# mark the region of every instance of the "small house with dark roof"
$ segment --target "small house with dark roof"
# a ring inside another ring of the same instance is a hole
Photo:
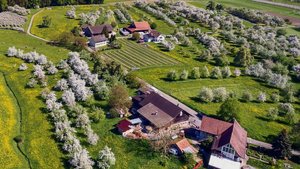
[[[150,32],[144,35],[143,34],[143,38],[144,42],[151,42],[160,43],[164,41],[165,40],[165,36],[163,35],[159,32],[155,30],[151,30]]]
[[[92,36],[89,41],[89,45],[96,48],[107,45],[109,41],[108,42],[108,38],[104,35],[103,34],[101,35]]]
[[[140,21],[142,22],[133,22],[129,27],[125,28],[124,29],[130,33],[133,34],[131,33],[138,32],[149,32],[151,29],[149,23],[145,21]]]
[[[210,135],[214,136],[214,140],[212,146],[211,154],[209,162],[209,166],[212,168],[233,169],[239,169],[246,164],[247,158],[246,154],[247,146],[247,133],[240,125],[237,121],[230,123],[226,122],[216,119],[205,116],[203,116],[200,130]]]
[[[137,113],[145,123],[144,125],[148,125],[152,126],[153,129],[159,131],[163,129],[166,129],[181,126],[188,124],[190,115],[182,109],[157,93],[152,91],[153,92],[147,92],[143,94],[133,97],[132,102],[133,100],[133,110],[132,108],[133,113]]]
[[[109,41],[109,37],[114,34],[116,34],[113,32],[113,28],[111,25],[107,24],[103,24],[101,25],[97,25],[93,26],[87,25],[82,25],[81,27],[84,35],[89,38],[89,46],[96,48],[107,45]]]
[[[85,36],[89,37],[105,34],[106,31],[109,34],[113,32],[113,27],[109,24],[103,24],[101,25],[90,26],[84,25],[82,28],[85,35]]]

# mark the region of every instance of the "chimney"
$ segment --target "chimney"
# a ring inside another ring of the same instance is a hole
[[[156,111],[151,114],[153,115],[157,115],[158,113],[158,111]]]

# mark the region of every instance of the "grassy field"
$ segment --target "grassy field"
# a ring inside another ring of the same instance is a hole
[[[57,38],[61,33],[66,32],[70,32],[73,28],[79,24],[79,20],[75,19],[69,19],[65,16],[66,12],[71,8],[69,7],[59,6],[61,7],[53,7],[50,9],[46,9],[37,15],[36,15],[32,26],[31,33],[40,37],[44,38],[48,40],[53,40]],[[77,15],[91,11],[96,10],[101,6],[98,5],[84,5],[80,6],[76,6],[76,11]],[[42,22],[42,18],[47,15],[51,17],[52,21],[51,26],[48,28],[41,28],[40,25]]]
[[[0,113],[1,114],[0,123],[1,130],[0,131],[0,150],[2,154],[0,157],[0,168],[28,168],[28,165],[24,157],[17,148],[17,146],[13,139],[15,137],[19,135],[20,133],[20,125],[19,108],[13,95],[6,84],[4,77],[4,75],[0,72]]]
[[[261,10],[267,12],[272,12],[284,15],[293,17],[300,18],[300,14],[296,11],[288,8],[281,7],[268,4],[261,3],[257,2],[253,2],[252,0],[242,0],[244,1],[236,0],[216,0],[215,2],[223,4],[226,7],[233,7],[254,9]],[[190,4],[203,8],[205,8],[209,0],[192,0],[194,1],[189,1]]]
[[[125,67],[130,69],[135,68],[151,67],[156,66],[156,67],[161,66],[171,65],[178,64],[179,62],[172,58],[168,57],[168,56],[151,49],[149,49],[149,47],[142,46],[142,44],[138,44],[135,42],[124,39],[122,39],[118,41],[122,44],[122,48],[119,50],[110,50],[103,52],[103,55],[113,59],[125,66]]]
[[[206,79],[169,82],[164,80],[170,68],[156,68],[152,69],[146,69],[135,72],[138,76],[144,79],[158,88],[173,96],[177,98],[188,105],[194,109],[202,112],[209,115],[216,115],[216,113],[219,109],[221,103],[200,103],[196,98],[199,92],[202,87],[211,87],[209,88],[225,87],[229,91],[234,91],[239,97],[245,91],[249,90],[253,95],[256,98],[259,92],[263,91],[269,94],[278,90],[274,89],[271,89],[263,85],[249,77],[243,77],[223,79],[218,80],[207,78]],[[242,126],[246,128],[250,137],[264,141],[270,141],[270,137],[277,134],[284,128],[290,128],[286,125],[275,121],[270,122],[264,119],[268,109],[271,107],[277,107],[277,104],[265,103],[257,103],[253,102],[249,103],[242,103],[241,101],[242,112],[240,113]],[[184,69],[190,70],[189,67],[184,66],[182,67],[173,67],[172,69],[176,70],[180,73]],[[261,130],[261,126],[265,126],[264,130]],[[300,108],[299,105],[295,104],[296,108]]]

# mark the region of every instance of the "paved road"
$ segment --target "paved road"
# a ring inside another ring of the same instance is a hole
[[[247,139],[247,143],[250,144],[265,148],[266,149],[272,149],[272,144],[271,144],[264,142],[253,139],[248,137]],[[296,156],[300,156],[300,151],[294,150],[292,150],[292,154]]]
[[[254,0],[252,1],[259,2],[269,4],[279,6],[293,9],[300,10],[300,6],[287,4],[276,2],[274,2],[266,0]]]
[[[31,34],[31,30],[34,19],[35,16],[45,10],[43,9],[33,15],[31,18],[30,23],[27,30],[27,34],[33,37],[41,40],[46,42],[50,42],[51,41],[42,38],[35,35]]]

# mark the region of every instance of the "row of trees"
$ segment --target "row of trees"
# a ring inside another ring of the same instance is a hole
[[[17,4],[18,5],[27,8],[34,8],[39,7],[54,6],[69,5],[88,4],[101,4],[105,1],[103,0],[45,0],[41,1],[35,0],[0,0],[0,12],[6,10],[8,6],[13,6]]]
[[[228,78],[234,75],[234,77],[238,77],[242,74],[241,73],[240,69],[236,68],[233,73],[231,72],[230,67],[225,67],[222,69],[221,69],[218,67],[214,67],[211,71],[210,73],[209,69],[205,66],[203,67],[201,67],[201,70],[199,67],[195,67],[192,69],[190,75],[189,72],[187,70],[183,70],[179,75],[176,70],[170,70],[172,71],[168,72],[167,77],[166,79],[170,81],[183,80],[187,80],[188,78],[193,79],[206,78],[210,78],[208,77],[215,79]]]
[[[278,108],[273,108],[273,107],[268,110],[266,117],[270,120],[277,120],[279,116],[283,116],[289,124],[293,124],[297,122],[298,120],[294,109],[292,104],[288,103],[280,103],[278,106]]]
[[[115,6],[119,9],[114,10],[114,12],[119,20],[120,20],[121,23],[133,22],[133,20],[127,9],[128,8],[129,8],[131,7],[127,6],[123,3],[116,3],[116,5]]]
[[[164,13],[160,10],[154,6],[152,4],[152,6],[148,4],[143,1],[136,1],[134,4],[136,7],[142,9],[159,19],[162,19],[170,25],[172,26],[176,26],[176,23],[171,19]]]
[[[211,102],[222,102],[226,100],[228,98],[237,98],[237,97],[236,93],[227,91],[226,88],[222,87],[213,89],[205,87],[203,87],[200,91],[198,97],[200,101],[208,103]],[[263,92],[259,92],[256,98],[248,91],[245,91],[245,93],[244,91],[240,97],[240,100],[246,102],[256,101],[260,103],[262,103],[268,101],[273,102],[271,103],[276,103],[280,101],[280,95],[276,93],[272,93],[269,97],[269,100],[267,94]]]
[[[70,81],[66,82],[60,81],[60,88],[66,89],[65,90],[62,95],[62,102],[58,100],[56,94],[48,89],[43,90],[41,96],[45,101],[47,110],[54,123],[56,137],[62,144],[62,148],[68,155],[70,157],[69,162],[74,168],[88,168],[92,169],[95,162],[90,156],[88,151],[82,147],[79,140],[76,135],[76,130],[70,125],[74,122],[76,127],[82,128],[86,136],[89,143],[93,145],[97,144],[99,137],[92,129],[90,124],[91,122],[84,108],[76,103],[73,91],[68,89],[68,83],[72,84],[75,81]],[[84,78],[91,86],[93,81],[91,83],[89,76],[94,76],[89,71],[86,63],[77,58],[78,57],[77,53],[70,52],[69,66],[66,62],[61,62],[58,66],[58,68],[71,68],[75,71],[79,71],[86,72],[79,74],[80,78]],[[46,75],[43,69],[48,64],[52,64],[52,69],[48,68],[48,72],[56,73],[58,71],[51,61],[47,61],[46,57],[35,52],[31,52],[29,61],[32,63],[36,63],[33,73],[34,77],[38,79],[45,79]],[[96,160],[98,163],[98,168],[109,168],[110,166],[115,164],[115,159],[114,155],[108,147],[106,147],[99,152],[99,156]],[[22,52],[21,50],[16,50],[15,47],[10,47],[7,52],[8,57],[14,56],[23,59]],[[26,65],[22,64],[19,69],[26,69]],[[77,87],[85,83],[82,81],[77,83]],[[67,114],[64,108],[68,109],[69,113]],[[76,92],[81,91],[76,88]],[[74,120],[70,120],[71,117]]]

